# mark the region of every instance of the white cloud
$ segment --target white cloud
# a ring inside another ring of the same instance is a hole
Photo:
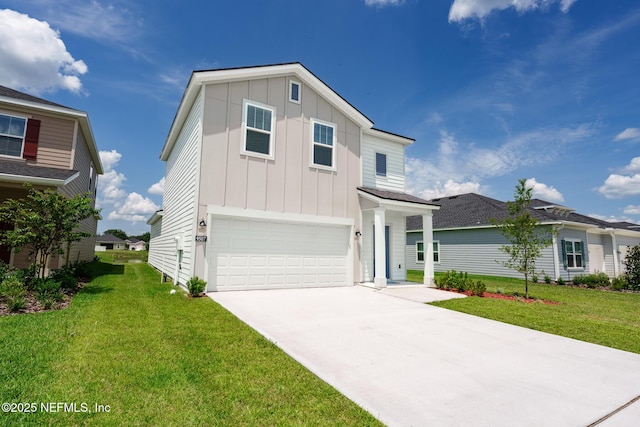
[[[526,179],[525,186],[532,188],[532,194],[533,196],[547,201],[559,203],[564,202],[564,198],[562,194],[556,189],[552,186],[547,186],[546,184],[538,182],[535,178]]]
[[[459,191],[470,192],[480,192],[482,179],[506,175],[524,166],[552,163],[565,148],[583,140],[593,134],[593,129],[585,124],[572,128],[548,129],[539,129],[511,136],[500,145],[493,147],[478,147],[472,143],[459,142],[452,134],[445,130],[441,130],[437,153],[430,153],[426,158],[406,157],[406,186],[409,193],[420,195],[425,198],[432,198],[453,191],[456,185],[461,186]]]
[[[99,153],[100,159],[103,165],[105,171],[111,171],[115,167],[122,157],[122,155],[115,150],[109,151],[100,151]]]
[[[365,4],[368,6],[377,7],[382,7],[390,5],[400,5],[404,3],[404,0],[365,0]]]
[[[138,193],[134,192],[128,194],[125,200],[117,204],[115,210],[109,213],[107,220],[124,220],[132,222],[146,221],[150,215],[157,211],[159,208],[153,201],[148,198],[144,197]]]
[[[418,196],[427,200],[468,193],[481,193],[481,187],[480,183],[474,182],[466,182],[458,183],[449,179],[443,185],[440,181],[435,183],[432,188],[428,188],[421,191]]]
[[[610,222],[629,222],[634,223],[635,221],[628,217],[621,217],[610,215],[609,216],[590,213],[587,216],[597,219]]]
[[[640,215],[640,205],[630,205],[626,207],[625,207],[623,211],[625,214],[630,215]]]
[[[616,136],[613,141],[630,140],[640,140],[640,128],[627,128]]]
[[[0,10],[0,56],[2,63],[0,70],[0,81],[3,85],[37,94],[48,91],[63,89],[79,94],[82,90],[82,83],[79,76],[87,73],[88,69],[85,63],[81,60],[75,60],[68,51],[58,32],[51,28],[47,22],[37,20],[26,15],[9,9]]]
[[[163,195],[164,194],[165,182],[165,177],[164,177],[160,179],[160,181],[152,185],[147,191],[151,194],[159,195]]]
[[[561,11],[567,13],[572,4],[578,0],[454,0],[449,12],[449,22],[459,22],[464,20],[473,18],[482,19],[495,10],[504,10],[509,8],[513,8],[519,13],[524,13],[536,9],[544,8],[552,3],[559,2]]]
[[[640,173],[640,157],[634,157],[630,162],[630,164],[620,169],[620,172],[625,173]]]
[[[599,187],[597,191],[607,198],[612,199],[622,198],[632,196],[640,195],[640,173],[629,175],[612,174],[606,179],[604,184]]]

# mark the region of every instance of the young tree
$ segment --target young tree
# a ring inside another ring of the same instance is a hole
[[[535,273],[535,260],[540,256],[543,249],[552,244],[553,229],[539,227],[539,223],[533,216],[529,208],[532,196],[532,188],[526,186],[526,179],[520,179],[515,190],[513,202],[507,202],[509,215],[501,221],[496,220],[492,221],[511,244],[503,246],[499,249],[510,257],[501,263],[506,267],[515,270],[524,275],[525,283],[525,298],[529,297],[528,291],[529,277]]]
[[[627,285],[631,290],[640,291],[640,244],[629,248],[626,258],[623,263],[624,263],[626,270],[626,275]]]
[[[0,232],[0,241],[18,251],[28,248],[34,257],[39,277],[43,278],[51,255],[63,254],[66,245],[92,235],[78,230],[79,223],[89,217],[98,214],[97,210],[92,207],[92,201],[88,194],[75,196],[70,198],[51,189],[37,190],[26,183],[28,193],[25,198],[17,199],[7,199],[0,206],[0,221],[13,224],[13,229]]]

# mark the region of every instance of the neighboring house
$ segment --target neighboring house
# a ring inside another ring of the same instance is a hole
[[[87,113],[70,108],[5,87],[0,85],[0,200],[23,198],[27,193],[23,183],[29,183],[38,189],[50,188],[70,197],[78,194],[89,193],[95,201],[98,175],[104,173]],[[50,268],[60,267],[68,260],[72,262],[93,260],[94,254],[95,238],[91,237],[72,244],[68,253],[50,260]],[[26,267],[30,264],[29,249],[17,253],[5,246],[0,246],[0,260],[20,268]],[[94,236],[96,232],[98,217],[91,217],[80,223],[80,229]],[[12,227],[12,224],[0,224],[3,228]]]
[[[556,280],[561,277],[567,281],[577,275],[603,272],[613,278],[623,273],[623,262],[629,247],[640,244],[640,229],[638,225],[627,223],[611,223],[576,213],[573,209],[534,198],[531,203],[531,212],[543,227],[557,230],[551,246],[543,250],[543,255],[536,262],[536,272],[541,279],[545,274]],[[431,200],[442,207],[433,217],[435,270],[441,272],[452,270],[478,274],[513,277],[522,277],[519,273],[501,265],[509,257],[498,249],[508,243],[497,228],[491,222],[492,218],[501,220],[508,215],[507,203],[472,193]],[[421,237],[422,218],[415,216],[407,218],[406,252],[408,269],[422,269],[425,257],[424,249],[426,244]]]
[[[128,250],[128,242],[115,236],[109,234],[105,234],[96,237],[96,251],[117,250]]]
[[[197,275],[207,281],[207,291],[299,287],[344,286],[365,282],[383,288],[388,282],[406,280],[405,246],[405,216],[420,214],[428,225],[436,205],[405,193],[405,147],[415,141],[409,138],[374,129],[370,120],[299,63],[286,64],[193,72],[160,156],[166,163],[165,189],[162,212],[156,212],[148,222],[151,228],[149,263],[180,284]],[[430,283],[433,277],[432,263],[425,263],[425,282]],[[424,241],[432,240],[427,226]]]
[[[146,249],[146,242],[143,241],[136,238],[130,238],[125,241],[127,243],[128,249],[128,250],[137,251],[145,251]]]

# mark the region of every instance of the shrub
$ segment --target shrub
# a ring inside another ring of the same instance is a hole
[[[623,262],[626,268],[626,280],[628,289],[636,291],[640,291],[640,244],[629,248],[625,259]]]
[[[565,280],[561,277],[560,276],[557,280],[557,284],[562,286],[566,284]]]
[[[539,279],[537,275],[535,274],[534,274],[531,279],[532,281],[532,283],[538,283]]]
[[[60,302],[63,297],[61,290],[61,283],[51,278],[45,279],[37,279],[34,283],[34,288],[38,301],[42,304],[45,309],[51,309],[56,302]]]
[[[76,277],[74,273],[74,267],[64,267],[64,268],[53,270],[49,276],[49,279],[59,282],[62,289],[69,290],[73,290],[77,288],[78,283]]]
[[[612,279],[611,284],[611,289],[615,291],[621,291],[627,288],[627,281],[625,276],[619,276]]]
[[[585,285],[589,287],[589,288],[606,287],[610,285],[610,280],[606,273],[601,272],[596,274],[582,275],[575,276],[573,279],[573,285]]]
[[[473,295],[482,297],[484,292],[486,292],[486,285],[481,281],[472,281],[470,287],[472,294]]]
[[[199,279],[196,275],[187,281],[186,286],[189,292],[192,297],[198,297],[205,289],[206,285],[206,281]]]
[[[25,299],[27,292],[27,290],[24,283],[18,275],[12,275],[4,279],[0,285],[0,296],[6,301],[10,311],[19,311],[25,307]]]
[[[547,284],[551,284],[552,280],[551,277],[545,274],[544,278],[544,282]]]
[[[439,289],[448,290],[455,290],[459,292],[463,292],[469,289],[471,281],[468,277],[467,273],[459,272],[459,273],[454,270],[444,273],[436,279],[436,285]]]

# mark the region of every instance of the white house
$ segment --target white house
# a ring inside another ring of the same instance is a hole
[[[432,241],[432,214],[439,206],[405,193],[405,148],[415,140],[375,129],[371,121],[301,64],[285,64],[193,72],[182,99],[160,156],[166,163],[163,208],[148,221],[152,228],[148,262],[181,285],[196,274],[208,282],[207,291],[301,287],[342,286],[365,282],[383,288],[387,283],[406,280],[405,243],[405,217],[420,214],[424,223],[424,242]],[[425,284],[433,280],[433,262],[424,264]]]

